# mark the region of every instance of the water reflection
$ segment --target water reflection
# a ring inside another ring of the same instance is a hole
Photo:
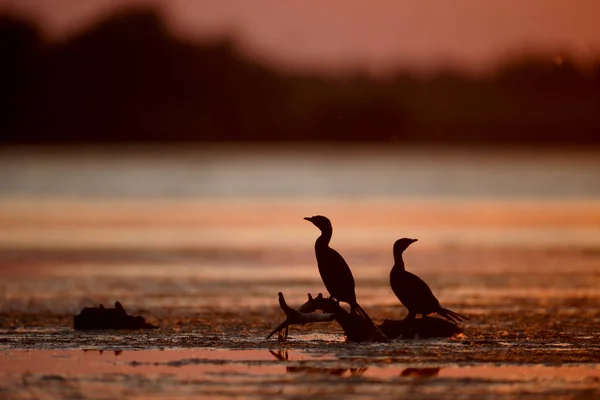
[[[310,366],[301,365],[303,366],[286,366],[286,373],[298,373],[319,374],[341,376],[346,372],[349,371],[351,377],[361,377],[368,369],[367,367],[353,368],[333,368]],[[276,352],[269,350],[269,351],[277,360],[286,362],[289,361],[289,355],[287,350],[279,350]]]
[[[103,349],[85,349],[85,348],[81,350],[85,353],[90,352],[97,352],[99,355],[103,355],[104,351]],[[123,352],[123,350],[114,350],[113,352],[115,356],[116,357],[122,354]]]
[[[349,377],[362,377],[367,371],[369,367],[351,368],[329,367],[321,367],[313,365],[309,366],[305,365],[286,366],[286,373],[296,373],[319,374],[327,375],[342,376],[349,371]],[[403,377],[422,378],[431,378],[439,375],[441,368],[437,367],[416,368],[410,367],[401,371],[399,376]],[[269,353],[278,360],[284,362],[289,362],[289,350],[279,350],[276,352],[269,349]]]
[[[433,377],[438,375],[441,368],[406,368],[401,372],[400,376],[405,377]]]
[[[398,348],[344,349],[329,346],[315,351],[304,349],[274,351],[263,348],[245,349],[196,348],[163,350],[116,350],[84,349],[85,356],[80,350],[0,350],[0,390],[6,398],[23,398],[23,392],[36,394],[41,398],[96,398],[100,384],[105,398],[121,398],[123,393],[131,393],[134,398],[216,398],[238,398],[242,395],[251,398],[300,398],[321,396],[337,399],[347,393],[360,395],[365,398],[389,397],[394,398],[428,399],[434,397],[448,397],[448,393],[467,393],[469,398],[495,398],[499,395],[514,397],[530,396],[545,398],[560,393],[569,398],[594,398],[600,379],[600,371],[595,363],[550,366],[541,364],[488,362],[472,358],[465,364],[448,352],[427,363],[420,348],[418,361],[408,346],[401,351],[407,356],[397,356]],[[442,368],[429,365],[447,365]],[[485,353],[478,347],[477,353]],[[466,351],[461,345],[460,352]]]

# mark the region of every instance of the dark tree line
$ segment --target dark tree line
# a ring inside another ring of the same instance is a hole
[[[7,16],[0,16],[0,107],[0,141],[25,143],[159,141],[274,141],[309,140],[430,142],[441,143],[600,143],[600,60],[593,71],[583,72],[567,58],[558,64],[551,57],[529,56],[511,61],[486,78],[474,78],[444,71],[431,78],[422,78],[403,71],[384,79],[362,74],[335,78],[284,71],[257,61],[239,51],[231,39],[196,44],[176,37],[169,32],[158,14],[151,10],[137,9],[114,14],[75,37],[59,43],[46,43],[33,24]]]

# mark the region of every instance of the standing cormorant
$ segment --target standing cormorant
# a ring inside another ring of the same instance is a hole
[[[433,313],[437,313],[452,322],[456,323],[468,318],[450,310],[442,307],[437,299],[427,284],[419,277],[405,270],[405,266],[402,256],[403,252],[413,243],[418,239],[403,238],[396,241],[393,248],[394,261],[394,265],[390,273],[390,284],[393,291],[402,304],[408,309],[409,313],[407,318],[413,318],[418,314],[425,316]]]
[[[321,232],[315,243],[315,251],[319,272],[323,282],[331,297],[339,301],[345,302],[349,304],[351,308],[351,313],[357,313],[370,320],[368,316],[356,301],[355,286],[355,282],[351,271],[348,265],[342,256],[335,250],[329,246],[333,231],[332,224],[328,218],[320,215],[303,218],[313,223]]]

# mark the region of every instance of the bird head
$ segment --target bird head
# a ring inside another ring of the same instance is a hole
[[[402,254],[404,250],[405,250],[413,243],[417,241],[417,239],[405,238],[401,238],[403,239],[399,239],[394,243],[393,252],[395,254]]]
[[[305,217],[304,219],[311,222],[318,228],[322,231],[331,230],[332,230],[332,225],[330,221],[327,217],[321,215],[317,215],[315,216],[309,217]]]

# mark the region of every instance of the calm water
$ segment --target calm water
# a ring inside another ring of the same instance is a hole
[[[283,148],[213,147],[209,148],[116,149],[78,148],[45,150],[4,148],[0,154],[0,398],[198,398],[264,397],[385,398],[425,398],[452,393],[460,397],[597,398],[600,391],[600,151],[586,150],[555,152],[372,148],[289,147]],[[389,344],[346,344],[338,326],[331,323],[292,328],[287,345],[263,339],[284,317],[277,304],[277,292],[282,291],[292,306],[305,302],[306,294],[322,292],[312,247],[318,231],[301,217],[316,214],[329,215],[336,228],[332,245],[343,254],[354,271],[359,301],[376,322],[406,315],[388,285],[393,240],[406,236],[420,239],[406,253],[407,268],[425,279],[444,305],[472,318],[462,325],[466,335],[452,339],[400,341]],[[76,333],[71,329],[72,317],[83,307],[120,300],[130,313],[140,314],[159,326],[157,331]]]

